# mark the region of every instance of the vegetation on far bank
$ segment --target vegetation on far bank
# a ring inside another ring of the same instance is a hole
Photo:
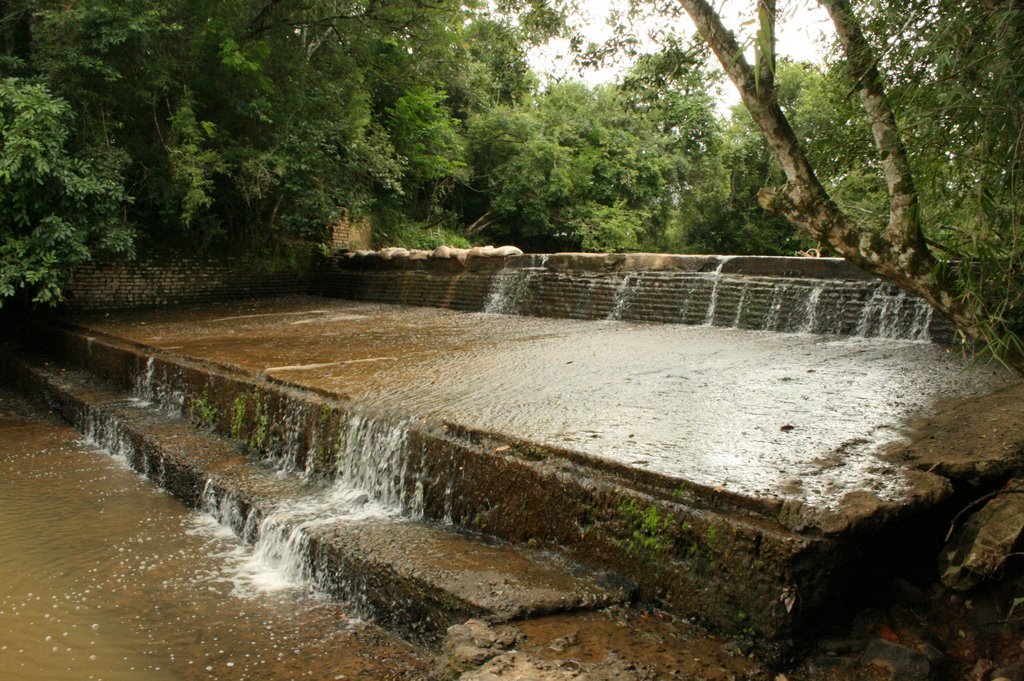
[[[785,254],[814,248],[843,255],[907,286],[928,280],[921,292],[954,317],[962,332],[1013,362],[1024,323],[1024,273],[1020,205],[1024,95],[1024,10],[1010,0],[988,0],[965,7],[950,0],[914,0],[892,7],[842,0],[824,2],[844,31],[824,65],[792,63],[774,58],[775,1],[757,0],[754,64],[729,56],[730,44],[703,24],[704,41],[665,30],[655,51],[640,57],[616,84],[592,86],[572,81],[542,83],[526,61],[528,48],[567,31],[563,2],[538,0],[457,3],[451,0],[258,2],[13,0],[0,22],[0,300],[26,289],[37,302],[57,301],[70,267],[97,257],[162,254],[279,253],[294,241],[324,242],[330,226],[343,219],[368,217],[380,244],[428,247],[443,243],[512,243],[528,250],[652,251]],[[744,104],[724,116],[717,110],[715,56],[726,49],[725,70],[750,80]],[[814,188],[816,198],[802,206],[770,188]],[[895,123],[879,126],[884,110],[868,106],[876,89]],[[678,4],[699,19],[708,3],[689,0]],[[790,134],[773,138],[772,129],[784,119]],[[601,46],[590,46],[581,59],[601,57]],[[909,252],[928,254],[910,264]],[[663,26],[682,25],[670,14]],[[636,12],[655,6],[636,1]]]

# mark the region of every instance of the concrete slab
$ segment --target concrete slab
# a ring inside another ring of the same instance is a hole
[[[1022,383],[994,367],[974,367],[930,343],[742,331],[717,328],[567,321],[383,306],[309,297],[79,318],[62,328],[44,327],[32,340],[67,361],[174,410],[184,410],[237,444],[286,468],[350,482],[405,513],[563,554],[580,564],[624,575],[637,584],[639,597],[731,631],[751,631],[776,654],[857,599],[849,586],[869,573],[888,574],[908,551],[908,539],[928,536],[929,517],[952,493],[953,485],[915,451],[895,452],[890,442],[920,443],[909,417],[927,417],[946,403],[956,405],[940,440],[951,444],[964,437],[955,424],[971,428],[993,402],[977,398],[998,389],[1014,395]],[[992,458],[990,470],[1018,467],[1024,451],[1024,404],[1015,403],[1003,420],[1008,450]]]
[[[86,372],[34,365],[19,359],[7,359],[22,384],[35,390],[99,445],[125,458],[128,464],[188,504],[211,512],[243,539],[272,552],[298,551],[302,565],[289,568],[358,606],[381,623],[420,639],[432,640],[442,635],[447,627],[470,616],[494,622],[620,604],[630,599],[633,587],[624,580],[572,564],[559,556],[532,551],[437,525],[400,518],[397,510],[380,506],[342,481],[329,482],[286,473],[241,454],[237,444],[137,399],[132,399]]]
[[[934,483],[894,457],[879,457],[893,443],[911,440],[910,420],[929,417],[940,400],[971,399],[1020,384],[1000,367],[969,364],[946,348],[918,342],[757,332],[709,327],[586,322],[461,313],[310,298],[298,298],[79,318],[84,328],[186,356],[422,418],[437,419],[478,431],[506,434],[736,495],[799,506],[803,515],[821,516],[820,527],[827,529],[845,505],[890,505],[918,497],[936,498]]]
[[[391,519],[319,525],[311,530],[312,538],[325,550],[321,559],[329,562],[348,580],[395,580],[424,602],[431,595],[451,603],[438,611],[455,610],[493,622],[500,622],[546,614],[596,608],[628,601],[632,587],[624,582],[568,565],[558,556],[525,551],[433,525]],[[407,619],[410,613],[384,600],[393,589],[365,589],[384,606],[389,619]]]

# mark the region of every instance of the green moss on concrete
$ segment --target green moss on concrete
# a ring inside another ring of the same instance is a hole
[[[231,428],[230,434],[233,439],[240,439],[245,421],[247,408],[246,404],[248,396],[246,393],[239,393],[236,397],[232,405],[232,415],[230,428]]]
[[[641,506],[634,497],[621,501],[618,507],[619,516],[627,523],[628,536],[624,542],[628,553],[635,556],[641,556],[664,552],[673,545],[673,539],[670,531],[672,526],[672,519],[662,515],[657,506],[653,505],[645,507]]]
[[[253,427],[247,442],[249,448],[257,451],[262,450],[266,443],[268,434],[269,417],[267,407],[260,398],[258,392],[254,390],[251,396],[254,402]]]
[[[200,427],[210,429],[214,428],[217,421],[218,411],[215,405],[211,402],[207,389],[200,395],[191,395],[188,399],[188,405],[186,410],[189,420]]]

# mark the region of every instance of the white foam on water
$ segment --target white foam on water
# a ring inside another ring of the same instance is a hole
[[[240,596],[292,589],[316,589],[318,585],[309,550],[309,533],[318,526],[346,522],[356,523],[399,516],[399,510],[371,500],[367,493],[339,481],[321,492],[297,499],[284,501],[260,519],[251,511],[247,514],[241,510],[243,505],[230,494],[218,494],[212,481],[208,480],[202,496],[202,508],[208,518],[227,533],[236,534],[253,541],[252,546],[241,546],[223,557],[231,567],[231,580]]]

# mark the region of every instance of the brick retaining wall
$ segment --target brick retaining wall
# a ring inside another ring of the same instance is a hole
[[[305,293],[309,287],[308,273],[291,270],[271,270],[220,263],[183,260],[172,264],[140,262],[109,264],[89,264],[77,267],[65,292],[69,309],[84,311],[140,308],[265,296]]]

